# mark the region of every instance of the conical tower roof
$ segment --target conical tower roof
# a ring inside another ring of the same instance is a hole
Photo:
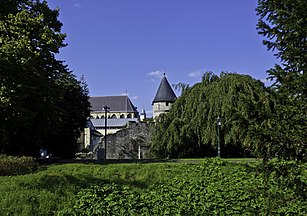
[[[152,103],[152,104],[156,102],[174,102],[177,98],[174,92],[165,76],[164,76],[161,81],[158,89],[154,99]]]

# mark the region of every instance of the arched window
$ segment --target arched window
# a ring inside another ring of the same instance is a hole
[[[97,114],[96,119],[99,119],[99,116]]]
[[[128,113],[127,118],[132,118],[131,114],[129,114]]]
[[[114,113],[111,117],[111,118],[116,119],[117,118],[115,114]]]
[[[121,113],[120,118],[124,118],[125,117],[123,113],[122,115]]]
[[[103,116],[102,114],[101,118],[105,118],[104,114]]]

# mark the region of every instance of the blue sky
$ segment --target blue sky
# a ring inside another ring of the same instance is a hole
[[[268,52],[262,44],[262,38],[256,31],[257,16],[255,10],[258,0],[103,0],[49,0],[48,2],[51,8],[60,7],[60,20],[63,24],[63,32],[67,34],[66,42],[68,46],[62,49],[57,59],[63,59],[76,76],[84,75],[90,91],[90,96],[122,95],[128,93],[129,97],[140,112],[143,107],[149,116],[153,115],[151,104],[159,85],[163,73],[165,73],[170,83],[175,84],[180,82],[192,85],[201,80],[202,74],[206,71],[213,71],[216,75],[222,71],[235,72],[239,74],[248,74],[263,81],[267,78],[266,70],[274,66],[277,61],[271,52]]]

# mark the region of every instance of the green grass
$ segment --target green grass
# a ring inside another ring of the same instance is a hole
[[[195,200],[207,199],[207,209],[212,208],[212,212],[218,209],[224,209],[229,210],[224,205],[228,205],[233,206],[233,202],[237,203],[236,199],[240,199],[242,203],[245,202],[241,194],[243,189],[245,197],[250,201],[257,200],[260,204],[254,208],[264,208],[266,196],[275,200],[279,206],[283,202],[290,202],[295,197],[293,207],[284,204],[287,212],[289,207],[291,211],[299,206],[302,208],[307,207],[307,202],[296,196],[296,193],[289,185],[285,185],[285,190],[278,186],[280,180],[276,180],[272,179],[267,189],[263,182],[263,176],[259,170],[260,162],[256,160],[243,160],[236,159],[228,160],[208,160],[188,159],[174,162],[140,163],[118,164],[99,164],[89,163],[85,164],[79,163],[43,166],[35,173],[17,176],[0,176],[0,215],[56,215],[61,211],[66,210],[70,211],[76,207],[76,203],[80,197],[76,194],[81,191],[94,185],[109,185],[114,184],[120,187],[128,187],[131,192],[138,194],[142,194],[146,193],[145,198],[148,196],[153,200],[161,200],[160,195],[166,193],[164,199],[179,199],[178,206],[185,207],[180,200],[191,199],[191,203],[198,205]],[[306,183],[307,174],[305,170],[300,178]],[[170,208],[166,202],[173,203],[174,200],[165,200],[166,208]],[[167,195],[167,193],[174,194],[179,191],[179,195]],[[187,197],[180,198],[180,192]],[[151,197],[153,192],[155,197]],[[220,199],[222,202],[215,201]],[[279,200],[278,196],[282,196]],[[200,192],[204,194],[197,194]]]
[[[0,176],[0,195],[3,199],[0,199],[0,215],[35,215],[35,213],[45,215],[54,215],[58,210],[72,205],[75,201],[75,196],[81,188],[86,188],[93,184],[110,183],[114,183],[131,186],[139,190],[155,182],[161,181],[162,182],[183,174],[181,165],[173,163],[157,163],[149,164],[144,164],[71,164],[53,165],[41,167],[39,171],[33,174],[22,175],[18,176]]]

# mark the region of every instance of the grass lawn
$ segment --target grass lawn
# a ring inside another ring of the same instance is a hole
[[[81,197],[76,195],[81,191],[94,185],[102,185],[115,184],[120,187],[127,187],[136,194],[146,194],[145,198],[151,200],[165,200],[165,209],[173,209],[169,215],[175,212],[185,215],[181,212],[187,211],[186,206],[192,206],[188,213],[201,211],[218,215],[220,210],[225,213],[230,213],[234,211],[228,206],[233,206],[232,202],[244,202],[249,199],[247,205],[255,204],[253,212],[259,214],[267,208],[265,199],[276,196],[282,196],[280,200],[276,201],[276,205],[281,205],[282,199],[286,202],[291,201],[296,192],[289,188],[281,194],[275,180],[267,187],[272,190],[267,197],[260,197],[261,193],[265,194],[267,190],[263,184],[263,176],[256,167],[261,163],[254,159],[228,159],[224,160],[206,159],[184,159],[173,162],[105,164],[85,163],[57,164],[43,166],[35,173],[17,176],[0,176],[0,215],[56,215],[64,209],[71,209],[76,207],[76,201]],[[307,205],[306,201],[298,197],[293,205],[285,204],[290,210],[300,214]],[[245,209],[239,206],[235,212],[239,212]],[[157,211],[156,215],[163,215],[168,213]],[[304,181],[307,175],[306,171],[302,177]],[[170,207],[171,203],[176,203],[175,207]],[[201,207],[197,207],[198,203],[203,203]],[[276,206],[271,203],[270,209]],[[299,204],[301,209],[295,210]],[[173,196],[177,191],[179,195]],[[261,190],[257,196],[257,190]],[[217,202],[220,198],[222,203]]]
[[[38,172],[31,174],[16,176],[0,176],[0,195],[3,199],[0,199],[0,215],[34,215],[38,214],[47,215],[53,215],[59,210],[72,205],[75,201],[75,196],[81,188],[85,188],[95,184],[110,183],[114,183],[131,186],[137,189],[141,189],[155,182],[163,182],[178,176],[183,175],[182,165],[174,163],[149,163],[109,164],[74,163],[70,164],[57,164],[46,166],[42,166]]]

